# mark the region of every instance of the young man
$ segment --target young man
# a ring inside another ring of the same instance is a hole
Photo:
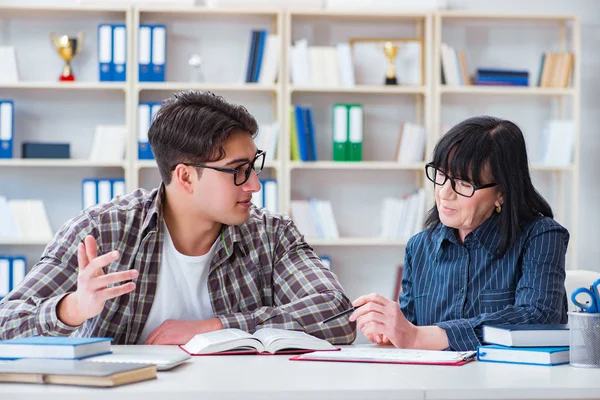
[[[243,107],[231,104],[213,93],[192,92],[178,93],[164,103],[149,131],[149,138],[163,182],[159,188],[149,192],[142,189],[108,203],[86,209],[64,225],[47,247],[40,261],[28,275],[22,284],[0,302],[0,339],[39,335],[59,335],[113,337],[116,344],[184,344],[196,334],[228,328],[239,328],[250,333],[264,326],[304,331],[337,344],[351,343],[355,337],[355,326],[343,318],[321,325],[320,321],[351,306],[335,275],[325,267],[289,218],[253,207],[250,197],[261,188],[257,175],[263,168],[264,153],[257,149],[253,140],[258,128],[256,120]]]

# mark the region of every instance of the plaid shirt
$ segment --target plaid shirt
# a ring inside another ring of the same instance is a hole
[[[116,344],[135,344],[145,324],[154,300],[161,257],[163,234],[161,230],[163,187],[150,192],[141,189],[103,205],[94,206],[83,211],[63,226],[46,248],[40,260],[21,284],[0,302],[0,340],[40,335],[52,336],[113,337]],[[352,307],[334,273],[326,269],[311,247],[307,244],[290,218],[252,207],[250,219],[245,224],[223,227],[209,271],[208,284],[213,311],[225,328],[238,328],[252,333],[263,326],[303,331],[337,344],[349,344],[356,338],[355,326],[344,317],[320,326],[320,321],[338,312]],[[57,305],[64,296],[75,291],[78,277],[77,246],[87,234],[96,237],[99,255],[117,249],[121,255],[120,260],[105,267],[105,273],[137,269],[139,273],[135,291],[107,301],[101,313],[77,327],[68,326],[57,318]]]

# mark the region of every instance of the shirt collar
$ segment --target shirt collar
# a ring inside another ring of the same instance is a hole
[[[468,234],[465,240],[477,240],[491,255],[495,255],[497,251],[501,235],[500,230],[500,220],[498,215],[494,212],[490,217],[474,230]],[[460,243],[456,235],[456,229],[446,226],[441,223],[440,222],[433,232],[436,239],[436,250],[439,252],[445,240],[455,244],[460,244]]]
[[[152,199],[148,208],[148,210],[143,221],[141,231],[144,237],[147,232],[158,228],[158,223],[162,218],[162,207],[164,200],[165,190],[164,183],[158,188],[153,190],[151,194]]]

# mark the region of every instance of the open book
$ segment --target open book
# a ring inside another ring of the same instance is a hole
[[[258,329],[253,335],[241,330],[231,328],[197,335],[180,348],[192,355],[225,354],[268,353],[274,354],[278,352],[299,353],[315,350],[338,350],[332,344],[324,340],[302,332],[271,328]]]

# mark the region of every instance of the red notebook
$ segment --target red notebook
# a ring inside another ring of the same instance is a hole
[[[293,357],[289,360],[300,361],[352,362],[369,363],[404,364],[439,365],[459,366],[463,365],[475,359],[476,351],[458,352],[402,349],[398,349],[388,346],[373,346],[371,347],[350,347],[341,349],[339,352],[329,352],[317,351]]]

